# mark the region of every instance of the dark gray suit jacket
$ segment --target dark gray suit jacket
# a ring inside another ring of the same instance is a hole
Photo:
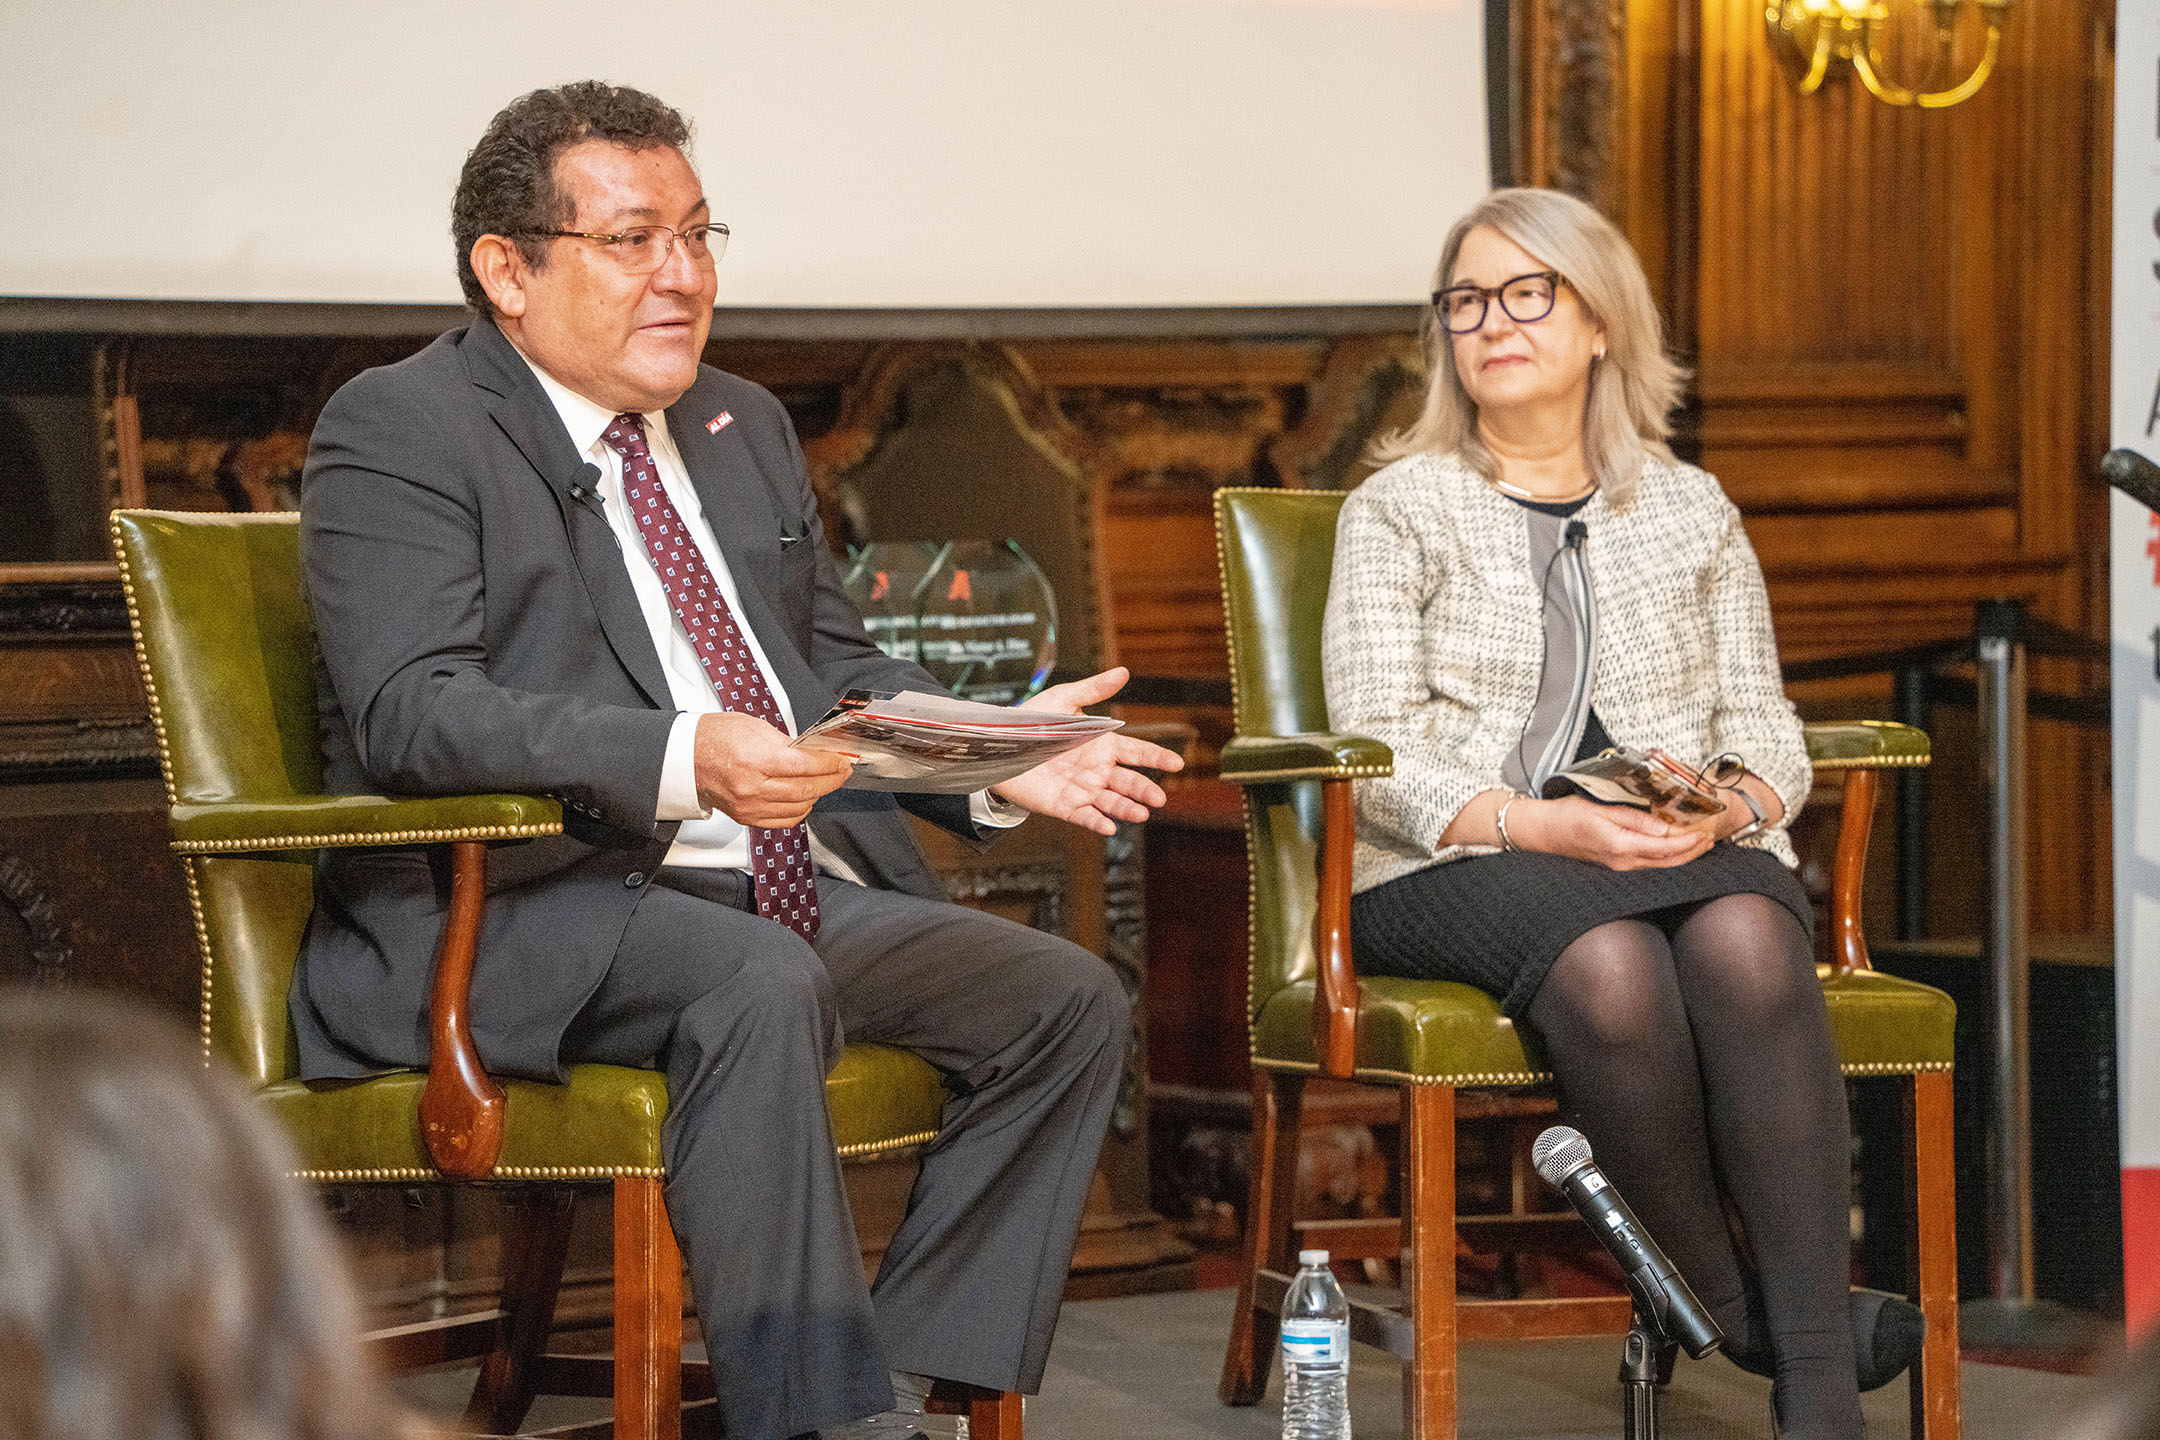
[[[597,474],[581,458],[531,370],[493,323],[482,320],[401,363],[363,373],[334,395],[314,430],[302,491],[302,546],[308,592],[322,651],[321,696],[327,789],[338,794],[550,793],[565,802],[566,835],[495,850],[471,1000],[476,1042],[491,1070],[555,1078],[562,1032],[605,973],[634,905],[660,865],[678,827],[654,821],[663,754],[675,711],[616,539],[589,487]],[[705,366],[667,421],[742,598],[740,622],[754,629],[801,725],[818,718],[847,687],[935,688],[928,673],[878,652],[842,592],[789,419],[773,395],[742,379]],[[304,1076],[317,1079],[424,1065],[432,957],[447,901],[446,878],[415,850],[326,851],[290,1001]],[[811,822],[818,837],[871,884],[937,898],[943,894],[889,794],[841,789],[818,803]],[[901,803],[970,839],[979,838],[963,796],[908,796]],[[733,422],[712,433],[706,425],[725,411]]]

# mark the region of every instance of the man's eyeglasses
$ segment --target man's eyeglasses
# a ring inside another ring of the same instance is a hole
[[[600,244],[627,274],[640,275],[651,274],[666,264],[678,242],[691,260],[700,264],[715,263],[724,255],[730,233],[728,225],[716,222],[691,226],[679,232],[665,225],[636,226],[617,233],[541,230],[520,232],[525,235],[564,238],[581,238]]]
[[[1558,285],[1566,283],[1558,271],[1542,271],[1514,277],[1493,288],[1461,283],[1435,292],[1430,299],[1445,329],[1453,335],[1478,331],[1487,319],[1489,301],[1497,298],[1505,315],[1521,325],[1543,321],[1554,309]]]

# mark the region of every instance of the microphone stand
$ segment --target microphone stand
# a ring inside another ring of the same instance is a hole
[[[1631,1325],[1626,1338],[1619,1373],[1622,1388],[1623,1440],[1659,1440],[1659,1391],[1671,1378],[1678,1350],[1677,1343],[1666,1337],[1653,1316],[1648,1315],[1639,1300],[1632,1309]]]

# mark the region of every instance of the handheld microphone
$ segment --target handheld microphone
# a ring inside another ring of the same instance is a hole
[[[2160,511],[2160,466],[2137,452],[2127,449],[2116,449],[2106,453],[2101,462],[2102,474],[2110,485],[2155,511]]]
[[[1722,1334],[1683,1279],[1645,1231],[1593,1161],[1588,1141],[1577,1131],[1564,1125],[1545,1129],[1533,1146],[1532,1161],[1539,1174],[1566,1196],[1624,1272],[1639,1313],[1669,1339],[1682,1345],[1692,1358],[1700,1359],[1722,1344]]]

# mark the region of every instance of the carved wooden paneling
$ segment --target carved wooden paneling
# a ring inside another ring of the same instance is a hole
[[[15,963],[0,962],[0,978],[122,991],[151,1003],[193,1028],[197,1009],[198,963],[180,866],[169,850],[163,787],[155,780],[0,785],[0,927],[15,934],[14,945],[0,937],[0,956],[15,952]],[[25,940],[31,964],[22,964]]]
[[[1273,442],[1268,453],[1281,484],[1290,488],[1352,489],[1378,467],[1369,454],[1373,438],[1412,425],[1421,411],[1427,388],[1424,355],[1417,336],[1401,334],[1349,338],[1332,347],[1308,388],[1304,415],[1296,427]]]

